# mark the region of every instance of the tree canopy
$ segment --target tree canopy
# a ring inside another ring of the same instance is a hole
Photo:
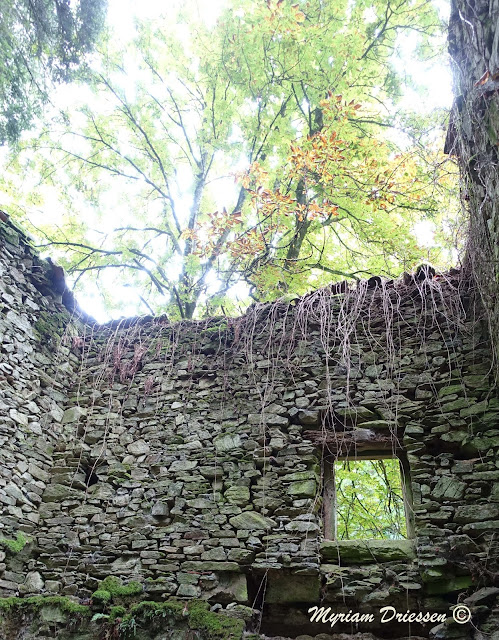
[[[399,461],[395,459],[382,459],[378,460],[352,460],[336,461],[335,466],[336,516],[336,539],[394,539],[407,537],[406,518]]]
[[[401,79],[394,69],[393,55],[402,33],[416,33],[422,50],[441,29],[435,9],[429,0],[378,2],[337,0],[236,0],[226,2],[216,23],[207,27],[188,1],[177,13],[156,21],[139,20],[134,40],[121,49],[109,37],[87,78],[92,92],[83,93],[79,108],[64,112],[41,133],[10,166],[41,175],[45,185],[52,184],[65,217],[56,225],[34,222],[53,246],[62,248],[61,261],[78,282],[96,275],[111,307],[116,283],[125,278],[140,290],[140,299],[151,310],[166,310],[174,317],[190,318],[203,313],[232,310],[234,288],[241,287],[255,300],[303,293],[332,279],[363,278],[375,273],[392,277],[426,257],[414,234],[414,223],[426,216],[436,216],[443,203],[449,205],[453,170],[437,150],[441,141],[420,135],[418,142],[386,134],[403,126],[396,104],[401,92]],[[7,175],[3,177],[5,188],[14,188]],[[31,204],[41,203],[38,191]]]
[[[17,141],[22,131],[28,129],[35,115],[39,114],[43,104],[49,100],[50,89],[54,83],[67,81],[73,77],[76,69],[80,66],[83,56],[92,50],[104,24],[106,0],[81,0],[77,3],[66,0],[0,0],[0,59],[2,63],[0,67],[0,144]]]

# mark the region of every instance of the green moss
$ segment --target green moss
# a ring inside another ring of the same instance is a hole
[[[152,618],[158,615],[162,615],[162,617],[171,616],[177,619],[181,619],[184,606],[181,602],[169,601],[161,603],[153,601],[143,601],[132,606],[126,617],[133,617],[143,619]]]
[[[24,548],[28,541],[26,537],[20,532],[18,532],[15,540],[11,539],[4,538],[0,538],[0,547],[2,547],[8,552],[13,555],[17,554]]]
[[[169,582],[169,578],[163,577],[154,578],[149,577],[145,579],[145,582],[149,584],[163,584]]]
[[[213,326],[204,328],[204,334],[222,333],[228,330],[228,325],[227,321],[222,321]]]
[[[126,585],[122,585],[120,580],[113,576],[109,576],[103,580],[99,586],[99,591],[103,590],[109,593],[111,597],[118,596],[120,597],[137,595],[142,593],[143,589],[141,584],[135,581],[131,581]]]
[[[245,625],[243,620],[227,617],[210,611],[208,602],[195,600],[187,603],[175,601],[170,601],[161,603],[150,601],[144,601],[132,606],[129,612],[124,616],[120,626],[120,631],[126,636],[134,634],[137,626],[150,625],[165,618],[171,618],[176,621],[184,620],[190,629],[199,631],[205,640],[228,640],[232,638],[241,638]]]
[[[98,603],[107,604],[111,599],[111,593],[108,591],[103,589],[99,589],[93,593],[92,596],[92,600],[94,603]]]
[[[121,484],[132,479],[132,477],[127,468],[123,465],[122,467],[118,468],[113,468],[109,469],[108,474],[108,478],[110,483],[117,484]]]
[[[42,311],[34,325],[34,328],[39,335],[40,339],[51,339],[55,337],[60,338],[64,331],[64,316],[59,314]]]
[[[209,604],[203,601],[196,601],[191,603],[188,609],[189,613],[189,626],[202,632],[204,637],[214,640],[224,640],[230,638],[240,638],[244,630],[245,624],[243,620],[228,617],[209,611]]]
[[[121,581],[117,578],[113,576],[109,576],[100,583],[99,587],[92,595],[92,604],[104,608],[112,602],[120,601],[120,599],[135,596],[141,594],[143,590],[142,585],[136,581],[132,581],[126,585],[122,585]]]
[[[164,602],[143,601],[132,605],[128,609],[123,606],[114,606],[106,613],[92,611],[91,607],[78,604],[69,598],[61,596],[37,596],[28,598],[13,597],[0,599],[0,617],[18,613],[25,615],[29,612],[35,613],[45,607],[55,607],[72,618],[93,618],[113,627],[119,622],[120,637],[133,638],[137,627],[147,627],[150,631],[158,624],[162,624],[165,619],[169,619],[171,623],[179,623],[178,627],[198,631],[203,640],[222,640],[241,639],[245,624],[243,620],[224,616],[210,611],[208,603],[204,601],[194,600],[187,602],[172,600]],[[138,593],[136,581],[124,586],[113,576],[102,581],[100,589],[91,596],[105,605],[115,595],[134,595]]]
[[[61,596],[34,596],[27,598],[10,597],[8,598],[0,598],[0,612],[4,613],[25,610],[37,611],[41,608],[47,606],[55,607],[65,613],[81,616],[90,616],[90,611],[89,607],[77,603],[67,597]]]
[[[125,607],[119,606],[113,606],[110,611],[109,616],[109,622],[112,623],[116,622],[117,619],[121,619],[126,614],[126,610]]]

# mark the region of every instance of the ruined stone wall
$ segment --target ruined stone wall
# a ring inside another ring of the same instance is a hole
[[[243,318],[171,325],[166,318],[142,318],[74,329],[72,356],[63,343],[52,355],[78,370],[58,408],[57,442],[46,465],[34,545],[29,562],[30,580],[17,586],[27,594],[76,595],[108,610],[102,581],[112,575],[133,586],[129,595],[149,600],[205,598],[224,607],[253,607],[261,611],[260,629],[271,635],[318,634],[331,628],[308,620],[307,608],[322,603],[336,611],[378,612],[381,606],[445,613],[451,621],[450,606],[470,595],[476,624],[489,631],[497,624],[494,583],[498,555],[495,537],[499,523],[498,462],[497,398],[491,393],[489,346],[464,278],[457,275],[423,282],[387,283],[373,291],[364,286],[339,297],[324,289],[296,301],[253,307]],[[405,463],[412,535],[410,541],[325,541],[325,519],[330,508],[326,474],[336,456],[381,453],[397,453]],[[436,637],[472,637],[469,626],[431,624],[410,626],[413,634]],[[407,634],[408,624],[380,624],[378,615],[374,625],[336,625],[334,630],[374,632],[393,639]],[[14,593],[15,585],[3,584],[5,594]]]
[[[25,235],[9,223],[0,222],[0,449],[1,453],[0,476],[0,540],[15,541],[20,548],[36,534],[40,519],[39,506],[53,465],[53,450],[60,436],[60,425],[70,386],[74,383],[74,373],[79,364],[77,357],[61,342],[69,322],[69,315],[52,289],[48,274],[49,265],[40,259]],[[12,571],[6,565],[5,545],[0,545],[0,590],[18,590],[18,584],[25,581],[26,575],[18,562]]]

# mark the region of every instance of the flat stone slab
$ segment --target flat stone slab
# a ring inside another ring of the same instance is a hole
[[[323,562],[329,563],[356,564],[377,563],[398,560],[411,560],[415,558],[414,544],[412,540],[401,539],[399,540],[353,540],[325,541],[320,546],[320,551]]]
[[[182,564],[182,571],[204,571],[227,572],[236,572],[241,573],[241,567],[235,562],[200,561],[187,561]]]

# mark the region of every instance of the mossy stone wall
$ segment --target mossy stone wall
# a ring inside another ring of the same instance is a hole
[[[494,580],[498,559],[496,534],[499,524],[497,399],[491,388],[489,342],[464,275],[456,274],[432,280],[388,283],[373,290],[361,283],[356,291],[335,297],[326,288],[296,301],[254,306],[241,318],[171,325],[165,317],[130,319],[101,326],[73,323],[52,297],[46,310],[26,316],[35,341],[35,323],[46,336],[51,317],[62,319],[50,348],[42,341],[34,351],[46,358],[36,370],[39,377],[64,364],[58,387],[40,385],[34,403],[58,399],[55,418],[44,404],[44,416],[50,416],[38,437],[53,443],[47,454],[31,528],[20,514],[17,496],[7,530],[11,537],[20,529],[34,537],[16,571],[0,564],[0,587],[5,595],[57,595],[101,603],[102,581],[111,576],[140,585],[138,600],[208,600],[214,608],[251,607],[263,610],[262,629],[273,635],[320,634],[328,629],[308,621],[307,608],[321,603],[337,611],[378,612],[382,606],[447,613],[450,624],[411,627],[422,637],[470,637],[469,627],[451,624],[451,606],[470,596],[475,624],[489,631],[496,623]],[[370,452],[395,452],[406,460],[408,472],[407,489],[415,537],[405,545],[358,542],[339,544],[324,539],[327,504],[323,473],[336,455],[364,455]],[[10,418],[9,450],[35,464],[40,448],[19,442],[23,425]],[[402,638],[408,625],[381,626],[379,622],[362,630]],[[11,251],[4,268],[9,272],[24,256]],[[37,412],[24,408],[28,426]],[[18,386],[25,393],[25,377]]]

